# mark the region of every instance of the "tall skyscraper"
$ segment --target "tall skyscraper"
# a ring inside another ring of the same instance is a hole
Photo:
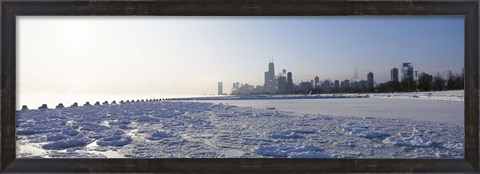
[[[274,70],[274,65],[273,61],[269,63],[269,67],[268,72],[272,74],[273,76],[275,71]]]
[[[317,76],[313,79],[315,80],[314,87],[315,88],[317,88],[320,84],[319,77]]]
[[[411,63],[403,63],[402,66],[402,76],[403,74],[402,79],[412,78],[411,79],[415,78],[414,77],[413,70],[413,65],[412,67]]]
[[[399,81],[398,73],[398,69],[396,68],[392,68],[390,74],[391,72],[391,77],[390,81],[397,82]]]
[[[292,93],[294,89],[293,81],[292,77],[292,74],[293,73],[289,72],[287,74],[287,79],[286,92],[288,93]]]
[[[335,80],[334,82],[334,86],[335,88],[339,88],[340,87],[340,83],[339,80]]]
[[[369,72],[367,75],[367,87],[370,91],[371,90],[374,88],[374,76],[372,72]]]
[[[272,62],[269,63],[268,71],[266,73],[265,71],[265,76],[264,91],[267,93],[272,93],[272,94],[277,92],[277,83],[274,72],[274,63]]]
[[[218,82],[218,95],[223,95],[223,83],[222,82]]]

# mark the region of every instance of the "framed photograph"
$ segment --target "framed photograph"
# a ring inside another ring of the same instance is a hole
[[[231,0],[219,1],[5,1],[1,1],[2,27],[0,123],[0,167],[2,172],[175,172],[185,173],[238,172],[287,172],[300,173],[323,172],[478,172],[479,59],[478,55],[478,1],[411,1],[373,1],[276,1],[264,2]]]

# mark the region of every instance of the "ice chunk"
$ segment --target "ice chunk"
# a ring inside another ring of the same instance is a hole
[[[245,152],[240,150],[234,149],[228,149],[224,151],[223,152],[221,155],[221,157],[230,158],[234,158],[238,157],[236,158],[240,157],[245,154]]]
[[[21,109],[23,111],[29,110],[27,106],[28,105],[23,105]]]
[[[285,139],[291,139],[302,138],[304,137],[300,135],[294,131],[273,131],[268,134],[268,136],[272,138]]]
[[[350,135],[366,138],[382,138],[388,136],[389,136],[389,134],[378,131],[372,130],[368,130],[363,128],[352,126],[354,127],[348,127],[343,129],[344,132]]]
[[[74,129],[69,128],[64,130],[60,133],[70,136],[74,136],[78,134],[79,132],[78,131]]]
[[[352,147],[358,146],[356,145],[358,144],[354,141],[342,141],[340,142],[335,142],[334,144],[337,146]]]
[[[274,146],[266,146],[260,145],[262,146],[257,146],[255,149],[255,153],[260,155],[274,157],[287,157],[288,153],[284,150],[286,149],[282,149],[282,147]]]
[[[127,125],[121,124],[123,125],[119,125],[119,128],[122,129],[132,129],[134,128],[130,127]]]
[[[65,107],[64,106],[63,103],[59,103],[56,107],[56,109],[60,109]]]
[[[155,123],[159,122],[159,119],[153,117],[147,116],[138,116],[137,121],[140,122],[150,122]]]
[[[313,152],[322,151],[322,149],[318,147],[314,146],[310,144],[290,143],[281,143],[275,146],[266,146],[262,145],[255,147],[254,152],[257,154],[265,156],[276,157],[282,157],[295,156],[302,153],[309,152]]]
[[[74,103],[69,107],[73,108],[78,107],[78,103],[76,102]]]
[[[113,135],[115,136],[111,136],[99,139],[97,142],[98,145],[103,146],[123,146],[128,144],[132,141],[131,137],[127,136],[117,135]]]
[[[464,143],[458,143],[448,142],[450,143],[445,143],[444,146],[445,148],[450,149],[457,149],[459,150],[464,149]]]
[[[90,106],[92,105],[88,102],[87,102],[82,106]]]
[[[400,146],[417,147],[425,147],[433,145],[431,141],[427,140],[422,137],[418,135],[413,135],[409,137],[404,137],[392,136],[385,139],[382,142],[386,144],[396,145]]]
[[[54,134],[56,135],[51,135],[47,136],[47,141],[56,141],[68,138],[69,136],[62,134]]]
[[[37,108],[40,110],[44,110],[48,109],[47,104],[43,104],[39,107]]]
[[[110,125],[123,125],[132,123],[128,120],[124,119],[120,120],[116,120],[110,121],[107,123]]]
[[[154,140],[158,140],[160,139],[173,137],[173,135],[171,135],[171,134],[164,131],[157,131],[153,133],[146,137],[147,139]]]
[[[82,138],[75,137],[67,139],[57,141],[43,145],[42,148],[45,149],[64,149],[72,147],[84,146],[88,144],[90,141],[90,139],[86,138]]]

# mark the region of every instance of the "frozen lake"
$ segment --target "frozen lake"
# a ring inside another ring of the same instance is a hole
[[[207,100],[199,102],[221,103],[233,105],[241,107],[249,107],[262,109],[274,107],[276,110],[306,114],[317,114],[337,116],[349,116],[368,117],[389,118],[408,119],[420,121],[427,121],[447,123],[452,123],[464,126],[464,102],[460,101],[423,100],[418,100],[391,98],[341,98],[337,99],[333,98],[331,99],[288,99],[284,100],[280,99],[274,100]]]
[[[290,96],[276,96],[272,99],[238,100],[225,100],[224,95],[214,100],[145,101],[103,104],[102,105],[70,107],[55,109],[30,109],[20,110],[16,112],[17,140],[17,157],[22,158],[460,158],[464,158],[463,91],[442,92],[375,94],[366,94],[371,98],[336,98],[332,95],[322,99],[284,99]]]

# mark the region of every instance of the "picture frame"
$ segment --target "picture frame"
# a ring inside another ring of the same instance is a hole
[[[2,29],[1,33],[0,112],[0,172],[106,172],[110,173],[125,172],[192,173],[308,173],[331,172],[480,172],[479,153],[479,96],[479,34],[479,2],[475,0],[455,1],[334,1],[308,0],[272,0],[266,1],[244,0],[208,0],[204,1],[190,0],[128,1],[14,1],[9,0],[1,2],[1,21]],[[387,16],[410,15],[464,15],[465,31],[465,153],[465,159],[232,159],[75,159],[71,158],[63,159],[16,159],[16,128],[15,124],[16,82],[16,16],[33,16],[43,16],[176,16],[326,16],[375,15]]]

